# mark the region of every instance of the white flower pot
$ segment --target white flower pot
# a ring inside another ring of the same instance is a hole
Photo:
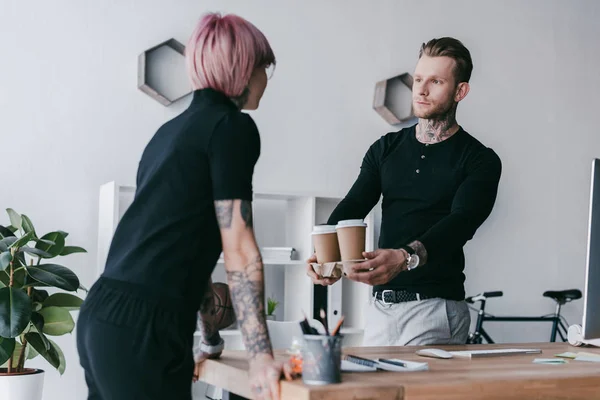
[[[44,375],[45,375],[43,370],[26,369],[24,373],[16,375],[7,375],[5,368],[0,369],[0,399],[5,400],[42,400]]]

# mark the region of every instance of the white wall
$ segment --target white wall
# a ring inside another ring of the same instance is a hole
[[[224,1],[208,0],[34,1],[0,0],[0,139],[3,163],[0,208],[12,207],[30,216],[42,232],[60,228],[70,232],[72,243],[89,248],[90,254],[72,256],[69,264],[88,287],[94,281],[98,186],[110,179],[132,184],[141,151],[160,124],[184,110],[190,98],[167,109],[136,89],[137,54],[171,36],[185,43],[200,13],[211,10],[235,12],[254,22],[269,37],[279,62],[259,111],[254,114],[263,137],[262,155],[256,170],[255,183],[260,190],[315,191],[343,196],[355,178],[362,156],[371,143],[391,129],[371,108],[375,82],[400,72],[412,71],[420,42],[446,34],[462,39],[471,50],[475,64],[471,92],[459,109],[458,120],[468,131],[500,153],[504,166],[498,201],[493,214],[468,246],[467,292],[501,289],[506,297],[490,303],[491,312],[541,314],[553,311],[551,301],[541,298],[541,291],[583,286],[590,158],[600,155],[600,137],[597,124],[600,50],[598,46],[600,3],[593,1],[357,1]],[[69,367],[61,379],[42,360],[32,364],[48,369],[45,399],[84,399],[86,390],[72,335],[56,340],[64,348]],[[507,325],[490,330],[497,339],[505,341],[546,340],[548,326]],[[565,307],[566,315],[572,323],[581,319],[582,301]]]

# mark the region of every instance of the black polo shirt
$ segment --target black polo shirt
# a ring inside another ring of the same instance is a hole
[[[222,250],[220,234],[214,207],[214,200],[229,199],[252,200],[252,179],[254,168],[260,153],[260,140],[257,128],[251,117],[240,111],[228,97],[212,89],[194,91],[192,103],[187,110],[162,126],[146,146],[139,164],[134,201],[120,220],[112,241],[103,276],[141,285],[160,296],[177,299],[197,310],[208,281]]]
[[[465,261],[463,247],[489,215],[495,202],[501,171],[501,161],[495,152],[481,143],[461,128],[451,137],[440,143],[427,145],[416,140],[416,125],[384,136],[371,146],[363,160],[359,176],[347,195],[330,216],[328,223],[334,224],[343,219],[365,218],[383,193],[381,233],[378,247],[396,249],[415,240],[421,241],[428,252],[428,263],[410,271],[402,272],[388,284],[376,287],[375,291],[392,288],[455,300],[464,299],[464,271]]]

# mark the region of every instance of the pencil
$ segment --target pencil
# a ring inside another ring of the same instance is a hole
[[[334,336],[338,335],[342,324],[344,320],[344,316],[342,315],[333,331],[331,335]]]

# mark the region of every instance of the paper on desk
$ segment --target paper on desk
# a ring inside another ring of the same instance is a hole
[[[393,359],[387,359],[389,360],[397,362],[405,363],[407,367],[396,367],[395,371],[401,372],[404,371],[425,371],[429,369],[429,366],[427,362],[417,362],[398,359],[391,358]]]
[[[373,372],[377,371],[377,367],[371,367],[355,363],[342,359],[341,364],[341,368],[342,372]]]
[[[560,358],[537,358],[533,360],[533,363],[540,364],[563,364],[568,363],[568,361],[564,359]]]
[[[600,362],[600,355],[598,354],[593,353],[579,352],[574,360],[578,361],[599,362]]]
[[[574,360],[581,361],[600,362],[600,354],[585,352],[580,352],[576,353],[572,352],[564,352],[566,353],[557,354],[554,356],[558,357],[574,359]]]
[[[387,364],[384,365],[387,371],[400,372],[423,371],[428,370],[428,362],[414,362],[405,360],[395,359],[388,359],[388,360],[405,363],[407,367],[404,367]],[[341,368],[342,372],[374,372],[380,369],[376,367],[371,367],[364,365],[354,363],[344,359],[342,359]]]

